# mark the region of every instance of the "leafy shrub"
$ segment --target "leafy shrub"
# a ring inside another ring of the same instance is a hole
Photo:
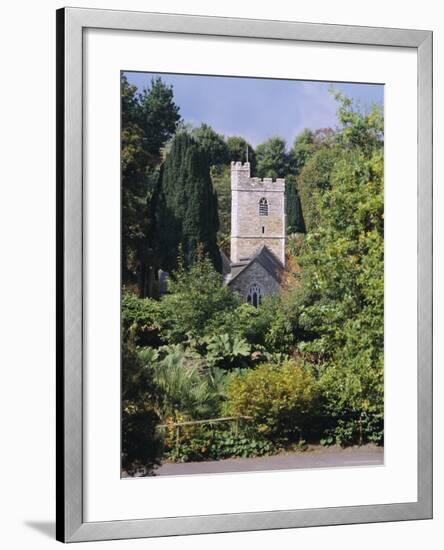
[[[207,339],[206,361],[211,366],[218,366],[226,369],[230,369],[242,366],[245,361],[245,358],[250,358],[251,347],[245,340],[236,336],[231,336],[228,334],[213,335]]]
[[[165,435],[165,442],[166,456],[176,462],[183,462],[213,460],[218,460],[235,457],[254,457],[272,454],[276,449],[273,443],[247,429],[237,434],[226,428],[224,430],[212,429],[207,426],[194,425],[181,428],[179,439],[177,442],[175,428],[170,429],[169,433]]]
[[[216,433],[211,446],[211,453],[216,459],[220,459],[234,457],[254,457],[267,455],[273,453],[275,449],[271,442],[268,441],[263,438],[254,437],[250,437],[247,435],[235,435],[229,432],[223,432],[221,433]]]
[[[384,440],[384,419],[382,413],[370,415],[343,411],[339,417],[328,417],[327,423],[329,426],[325,427],[320,442],[321,445],[326,446],[337,444],[343,446],[357,444],[374,443],[377,445],[382,445]]]
[[[208,257],[201,258],[187,270],[180,267],[168,281],[168,293],[160,300],[158,321],[162,337],[169,343],[178,343],[185,342],[191,339],[200,338],[208,334],[208,326],[215,325],[220,325],[220,319],[229,311],[235,309],[239,302],[237,298],[228,287],[223,285],[222,276],[216,271]]]
[[[127,341],[131,340],[133,344],[144,346],[153,346],[160,345],[159,327],[158,323],[159,315],[159,302],[149,298],[140,298],[131,291],[127,290],[123,292],[121,306],[123,339]]]
[[[326,420],[323,427],[322,443],[343,445],[370,443],[383,444],[384,413],[383,394],[383,370],[378,363],[372,365],[361,351],[354,356],[354,363],[347,364],[345,361],[338,366],[333,363],[326,365],[321,375],[319,384],[322,396],[323,406],[323,412]]]
[[[281,365],[265,364],[259,365],[256,369],[231,376],[227,384],[226,392],[227,400],[224,405],[226,414],[250,416],[258,433],[274,441],[282,442],[295,440],[304,430],[312,415],[316,412],[319,394],[317,383],[313,375],[302,362],[295,360]]]
[[[265,296],[260,307],[256,308],[249,304],[243,303],[234,309],[229,310],[214,323],[208,327],[207,333],[211,335],[225,333],[245,340],[252,346],[252,350],[262,346],[270,353],[277,352],[288,354],[294,344],[294,329],[295,317],[292,309],[287,307],[284,300],[278,295]]]
[[[122,410],[122,468],[130,475],[134,475],[140,468],[147,474],[151,473],[155,465],[159,465],[162,454],[162,443],[156,431],[159,418],[157,414],[149,402],[145,404],[141,403],[133,404],[127,403]]]
[[[166,346],[157,351],[150,348],[141,349],[138,353],[140,360],[144,365],[145,370],[152,372],[153,380],[161,397],[158,401],[158,412],[162,418],[171,418],[176,419],[185,417],[189,419],[202,418],[219,414],[222,397],[223,379],[213,370],[202,369],[198,361],[202,361],[199,355],[191,349],[177,346]]]
[[[122,357],[122,467],[132,476],[139,468],[143,468],[146,473],[150,473],[155,465],[159,464],[162,452],[161,440],[155,431],[160,419],[156,410],[156,403],[161,399],[159,389],[153,381],[153,374],[151,370],[144,368],[144,364],[140,359],[134,349],[124,343]]]

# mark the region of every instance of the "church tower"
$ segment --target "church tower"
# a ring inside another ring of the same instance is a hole
[[[232,162],[231,167],[231,262],[235,264],[247,262],[265,245],[280,262],[284,267],[285,263],[285,236],[286,232],[285,209],[285,179],[279,178],[274,181],[270,178],[261,179],[250,176],[250,163]]]

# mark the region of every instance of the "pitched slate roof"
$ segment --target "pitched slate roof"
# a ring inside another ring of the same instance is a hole
[[[262,245],[262,247],[254,254],[252,258],[245,262],[235,263],[231,263],[231,272],[226,279],[228,286],[242,273],[248,269],[254,262],[258,262],[274,279],[280,282],[281,277],[284,267],[274,254],[268,249],[266,245]]]

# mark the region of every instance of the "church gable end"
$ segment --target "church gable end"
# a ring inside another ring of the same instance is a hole
[[[270,274],[261,264],[256,258],[240,272],[233,280],[228,283],[230,287],[234,292],[238,292],[246,302],[250,302],[253,305],[258,305],[260,304],[254,304],[252,300],[248,300],[249,294],[251,297],[255,289],[261,297],[279,292],[280,288],[280,284],[279,280]]]

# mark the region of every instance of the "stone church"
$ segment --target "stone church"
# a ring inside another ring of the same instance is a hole
[[[225,282],[232,290],[237,292],[249,303],[257,307],[264,296],[279,292],[282,274],[285,266],[285,236],[286,232],[285,209],[285,179],[257,178],[250,176],[250,163],[231,162],[231,258],[223,257]]]

